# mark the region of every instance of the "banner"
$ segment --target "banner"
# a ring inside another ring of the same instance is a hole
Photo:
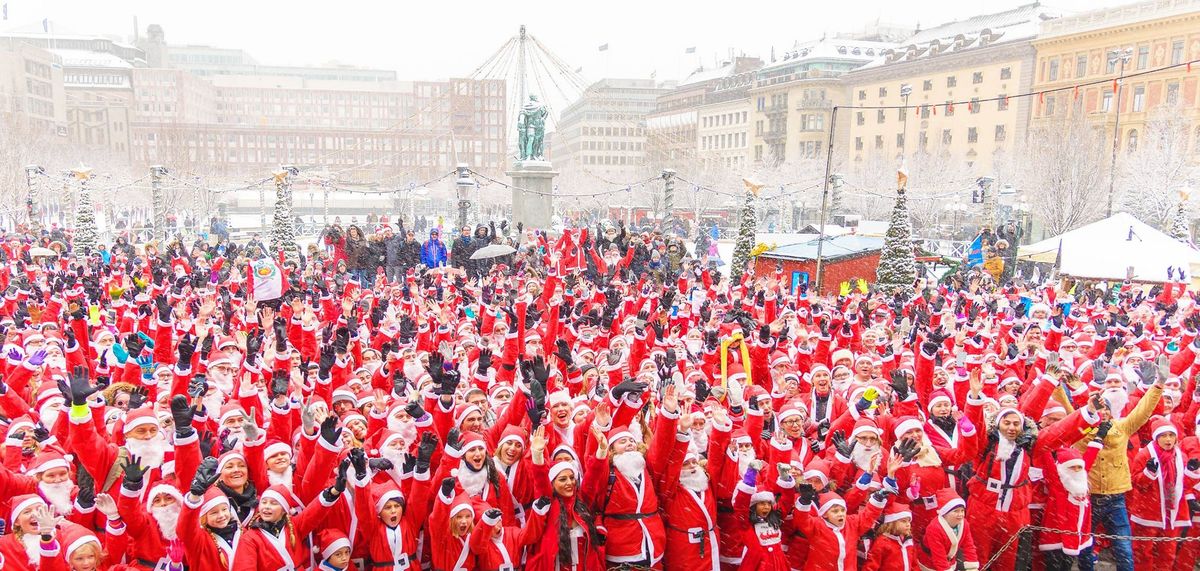
[[[967,262],[968,267],[975,267],[983,264],[984,261],[982,249],[982,235],[980,234],[975,237],[970,246],[968,251]]]
[[[251,264],[253,283],[253,298],[257,301],[273,300],[281,297],[283,290],[283,278],[281,270],[274,261],[265,258],[255,261]]]

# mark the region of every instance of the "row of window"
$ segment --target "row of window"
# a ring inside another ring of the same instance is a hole
[[[644,135],[643,127],[600,127],[582,126],[580,129],[580,135],[584,136],[621,137],[640,137]]]
[[[734,148],[744,148],[746,145],[746,132],[735,133],[705,136],[701,137],[701,146],[702,150],[716,150]]]
[[[972,72],[972,84],[980,84],[984,82],[985,72],[981,71]],[[957,86],[958,75],[950,75],[945,77],[945,84],[946,88],[953,88]],[[1009,80],[1012,76],[1012,72],[1011,67],[1002,67],[999,73],[1000,80]],[[934,87],[934,79],[924,79],[922,82],[922,91],[932,91]],[[889,92],[887,86],[880,86],[878,89],[878,97],[882,98],[886,98]],[[867,91],[861,88],[858,92],[858,100],[863,100],[867,99]]]
[[[623,151],[639,151],[643,150],[643,143],[639,141],[596,141],[588,140],[582,142],[581,145],[584,150]]]
[[[632,156],[628,157],[624,156],[616,156],[606,155],[602,156],[586,155],[580,155],[579,160],[580,164],[595,165],[607,165],[611,166],[638,165],[643,164],[639,157]]]
[[[1060,79],[1080,79],[1089,76],[1089,62],[1103,58],[1106,64],[1105,73],[1110,75],[1118,72],[1121,59],[1110,57],[1110,53],[1118,51],[1125,48],[1105,49],[1102,54],[1077,54],[1073,56],[1074,68],[1074,76],[1067,70],[1072,62],[1072,56],[1068,55],[1042,60],[1039,74],[1042,80],[1052,82]],[[1146,44],[1131,48],[1131,58],[1127,65],[1131,65],[1135,70],[1146,70],[1151,64],[1151,45]],[[1171,42],[1169,58],[1169,65],[1179,65],[1185,62],[1185,39],[1176,39]],[[1098,61],[1093,67],[1099,69]],[[1163,62],[1154,62],[1157,66]],[[1163,56],[1160,52],[1158,60]]]
[[[726,113],[704,117],[701,124],[706,128],[724,126],[745,123],[748,117],[748,111]]]
[[[1004,142],[1007,138],[1007,125],[1000,124],[995,126],[993,138],[994,142]],[[968,127],[966,137],[969,144],[977,143],[979,139],[979,131],[977,127]],[[942,134],[942,145],[950,145],[953,141],[953,129],[943,129]],[[924,150],[928,145],[928,131],[920,131],[919,136],[919,145]],[[884,149],[884,135],[876,135],[874,139],[874,149],[879,150]],[[896,148],[903,148],[905,144],[905,138],[903,133],[895,134]],[[855,149],[860,151],[864,149],[864,142],[862,137],[855,137]]]

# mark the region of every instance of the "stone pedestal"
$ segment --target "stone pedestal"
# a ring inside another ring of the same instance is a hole
[[[554,177],[558,175],[549,161],[527,160],[514,163],[512,170],[505,172],[512,182],[512,218],[511,225],[515,226],[517,222],[523,223],[526,228],[547,229],[551,227],[554,210],[552,197]]]

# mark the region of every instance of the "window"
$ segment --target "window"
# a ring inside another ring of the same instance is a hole
[[[1075,77],[1076,79],[1081,78],[1086,76],[1087,72],[1087,67],[1088,59],[1087,55],[1077,55]]]
[[[858,99],[861,100],[865,100],[866,98],[866,94],[865,90],[859,90],[858,95]]]
[[[875,149],[882,149],[883,147],[883,136],[881,135],[876,135],[875,138]]]
[[[1128,142],[1127,146],[1128,152],[1132,152],[1136,151],[1138,143],[1138,131],[1135,129],[1131,129],[1128,134]]]
[[[1113,58],[1109,57],[1107,61],[1106,69],[1106,73],[1109,74],[1115,73],[1116,69],[1117,61]]]
[[[877,111],[877,124],[881,124],[885,122],[885,110],[881,109]]]
[[[1006,125],[996,125],[995,130],[995,142],[1001,142],[1006,140]]]
[[[878,90],[878,96],[882,98],[887,96],[887,88],[885,87],[879,87]]]
[[[968,139],[968,143],[976,143],[978,140],[978,133],[976,127],[968,127],[968,133],[967,137]]]
[[[930,107],[923,105],[920,112],[920,117],[923,119],[927,119],[930,115]]]
[[[1046,95],[1044,103],[1044,116],[1051,116],[1054,114],[1055,102],[1055,98],[1050,95]]]
[[[1171,65],[1178,65],[1183,63],[1184,55],[1184,40],[1176,40],[1172,42],[1171,53],[1171,57],[1170,61]]]
[[[1006,80],[1011,79],[1011,67],[1005,67],[1000,70],[1000,80]]]
[[[1053,59],[1049,61],[1049,69],[1048,74],[1047,81],[1055,81],[1058,79],[1059,69],[1059,59]]]
[[[856,137],[855,140],[855,149],[859,151],[863,150],[863,142],[861,137]]]
[[[761,162],[763,159],[763,150],[762,145],[755,145],[755,160]]]
[[[978,84],[983,83],[983,72],[973,72],[972,84]]]
[[[972,114],[976,114],[980,112],[981,108],[978,97],[971,99],[970,105],[970,109]]]
[[[896,144],[897,148],[904,148],[905,142],[903,133],[896,134]]]
[[[942,145],[950,145],[952,141],[952,135],[950,129],[944,129],[942,135]]]
[[[925,131],[921,131],[919,135],[919,144],[922,151],[928,147],[928,133]]]
[[[1006,94],[1001,94],[997,102],[999,112],[1000,111],[1006,111],[1009,107],[1009,101]]]
[[[1111,110],[1113,101],[1113,91],[1105,91],[1102,96],[1101,107],[1101,111],[1105,113],[1109,112]]]
[[[1166,96],[1165,100],[1167,104],[1173,106],[1179,104],[1179,99],[1180,87],[1178,82],[1171,82],[1166,85]]]
[[[923,81],[923,91],[931,91],[933,88],[933,80],[928,79]]]
[[[946,88],[952,88],[956,87],[957,80],[955,76],[948,76],[946,79]]]
[[[954,109],[953,105],[948,102],[947,101],[947,105],[945,107],[945,116],[949,117],[954,115]]]
[[[1145,69],[1148,65],[1149,53],[1150,49],[1149,46],[1140,46],[1137,50],[1136,69]]]
[[[906,120],[907,110],[906,108],[901,108],[899,109],[898,110],[898,121],[904,121]]]
[[[1139,85],[1134,88],[1134,91],[1132,105],[1132,111],[1139,112],[1144,110],[1145,96],[1145,86]]]
[[[856,122],[858,126],[863,126],[865,123],[865,117],[863,112],[860,111],[856,113]]]

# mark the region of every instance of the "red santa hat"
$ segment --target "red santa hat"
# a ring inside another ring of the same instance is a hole
[[[620,426],[622,427],[617,427],[610,430],[607,436],[607,441],[610,446],[614,444],[622,438],[626,437],[637,440],[634,435],[627,426]]]
[[[481,435],[472,431],[466,431],[461,434],[460,439],[462,443],[461,447],[457,450],[448,447],[446,453],[452,457],[460,458],[468,451],[477,447],[486,448],[486,443]]]
[[[575,474],[577,481],[580,475],[577,466],[574,462],[566,461],[560,461],[553,465],[548,472],[548,479],[551,483],[565,470],[570,470]]]
[[[1060,404],[1055,401],[1050,401],[1045,407],[1040,418],[1044,418],[1054,414],[1066,414],[1065,408]]]
[[[337,529],[331,528],[322,529],[317,535],[315,552],[317,552],[321,561],[325,561],[342,548],[350,549],[352,546],[348,538],[345,533]]]
[[[293,452],[291,446],[284,442],[276,439],[269,440],[264,448],[263,455],[263,459],[268,459],[272,456],[279,453],[286,453],[290,456]]]
[[[832,492],[826,492],[818,495],[818,504],[817,511],[818,515],[823,516],[831,509],[834,507],[839,506],[845,509],[846,507],[846,503],[843,498],[836,493]]]
[[[820,458],[816,458],[808,463],[802,475],[803,480],[815,479],[819,479],[823,485],[828,484],[831,469],[831,465],[827,460]]]
[[[452,518],[457,514],[464,511],[469,512],[473,517],[475,513],[472,500],[466,493],[459,493],[453,499],[449,508],[448,518]]]
[[[792,362],[788,355],[782,351],[776,350],[770,354],[770,367],[790,365]]]
[[[373,484],[371,488],[371,492],[376,513],[380,512],[389,501],[395,501],[399,503],[403,506],[406,502],[403,494],[393,481],[389,481],[379,484]]]
[[[546,400],[547,406],[552,406],[561,403],[571,403],[571,398],[570,393],[565,389],[561,389],[552,392],[547,395]]]
[[[48,403],[56,400],[60,402],[65,402],[56,382],[49,379],[41,381],[36,394],[36,405],[39,410]]]
[[[219,455],[217,463],[217,471],[219,474],[225,465],[234,460],[240,460],[244,463],[246,462],[245,457],[239,452],[235,450],[231,450]]]
[[[343,426],[348,426],[350,422],[357,421],[361,422],[365,425],[369,424],[366,417],[361,414],[356,413],[352,413],[343,417],[341,424]]]
[[[784,404],[776,415],[776,420],[780,423],[789,418],[795,416],[803,416],[806,411],[805,405],[802,401],[792,400]]]
[[[230,503],[226,495],[216,486],[211,486],[205,493],[202,499],[198,512],[201,518],[202,518],[209,512],[223,505],[230,508]]]
[[[332,403],[336,404],[336,403],[344,401],[357,405],[357,397],[352,391],[345,387],[341,387],[332,392]]]
[[[756,490],[751,494],[749,502],[752,505],[761,502],[770,502],[774,503],[776,499],[774,492],[764,484],[766,483],[761,481]]]
[[[753,440],[749,435],[744,428],[738,428],[732,432],[730,441],[734,444],[752,444]],[[610,437],[610,443],[613,441]]]
[[[907,504],[896,502],[890,502],[887,507],[883,515],[883,523],[890,523],[912,518],[912,512]]]
[[[182,504],[184,501],[184,497],[175,485],[168,483],[160,482],[150,488],[145,497],[146,505],[152,504],[154,499],[161,495],[165,494],[172,497],[178,502]]]
[[[507,442],[514,441],[524,445],[527,436],[527,431],[522,427],[518,425],[508,425],[497,442],[496,447],[498,448]]]
[[[27,494],[14,497],[11,501],[11,513],[10,522],[15,522],[20,514],[25,510],[37,506],[47,506],[47,503],[41,497],[36,494]]]
[[[1151,423],[1152,433],[1152,439],[1157,439],[1160,435],[1168,433],[1178,435],[1177,431],[1173,423],[1168,420],[1161,418],[1157,418]]]
[[[938,490],[935,495],[938,507],[938,516],[944,516],[956,508],[965,508],[966,504],[958,494],[951,488],[946,487]]]
[[[22,342],[22,347],[28,348],[30,344],[37,342],[44,342],[46,337],[36,330],[30,330],[23,335]]]
[[[473,412],[478,412],[482,414],[482,410],[476,405],[468,403],[463,403],[456,407],[454,418],[455,425],[461,427],[461,423]]]
[[[902,437],[904,434],[913,429],[922,429],[923,426],[920,420],[915,417],[908,416],[899,418],[893,428],[894,437],[898,439]]]
[[[854,360],[854,354],[848,349],[843,348],[834,351],[831,355],[831,359],[830,361],[831,365],[836,365],[843,360],[853,362]]]
[[[223,425],[228,420],[236,415],[245,418],[246,414],[244,409],[239,403],[231,401],[222,405],[219,412],[218,423]]]
[[[882,434],[882,431],[873,420],[867,417],[860,417],[855,423],[854,427],[850,435],[851,440],[862,434],[872,434],[879,438]]]
[[[64,549],[63,556],[65,560],[69,561],[74,552],[89,543],[96,543],[98,548],[102,548],[100,541],[90,530],[82,526],[68,522],[64,522],[59,529],[58,537]]]
[[[1054,455],[1057,465],[1063,468],[1069,468],[1073,466],[1085,467],[1084,459],[1080,453],[1073,448],[1063,447],[1055,451]]]
[[[70,466],[63,454],[51,449],[46,449],[35,456],[31,464],[25,471],[32,475],[37,475],[49,470],[57,468],[64,468],[69,470]]]
[[[214,368],[220,365],[232,366],[233,362],[228,358],[224,352],[217,349],[214,349],[209,352],[206,363],[208,368]]]
[[[746,374],[744,368],[740,363],[730,362],[727,366],[726,370],[728,382],[733,382],[744,383],[746,379]],[[749,399],[749,393],[745,396]]]
[[[932,411],[934,405],[943,401],[952,404],[953,406],[954,400],[951,394],[944,389],[939,389],[932,391],[927,407],[927,411]]]
[[[240,348],[235,338],[228,336],[221,336],[216,344],[216,350],[223,350],[229,348],[236,348],[240,350]]]
[[[771,397],[761,385],[750,385],[745,387],[744,393],[744,397],[747,403],[752,402],[758,403],[765,399],[769,399]]]
[[[260,501],[269,498],[280,504],[290,514],[304,506],[292,491],[282,484],[276,484],[264,491],[260,497]]]
[[[140,426],[147,425],[153,425],[158,426],[158,421],[156,415],[150,406],[143,406],[128,412],[125,417],[122,429],[122,434],[128,434],[134,429]]]
[[[1010,407],[1004,407],[997,411],[995,418],[995,423],[998,425],[1002,418],[1010,414],[1015,414],[1023,418],[1022,413],[1018,409]]]

